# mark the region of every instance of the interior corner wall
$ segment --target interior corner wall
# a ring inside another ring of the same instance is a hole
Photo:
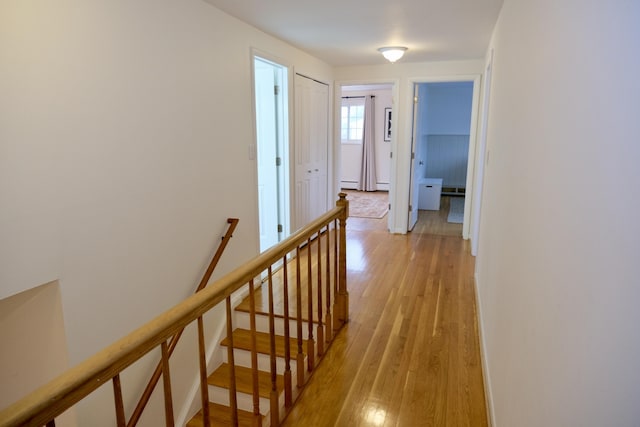
[[[51,380],[69,368],[59,282],[51,282],[0,300],[0,340],[3,344],[0,358],[0,408],[4,408],[44,383]],[[64,416],[57,419],[56,426],[75,426],[75,414],[69,410]]]
[[[230,217],[240,217],[240,223],[213,277],[218,277],[258,253],[258,235],[256,165],[249,152],[254,143],[251,68],[251,47],[270,54],[301,73],[331,83],[334,71],[327,64],[234,18],[200,0],[161,2],[150,0],[93,2],[71,0],[63,2],[0,2],[0,207],[0,299],[59,278],[70,363],[76,364],[190,295],[210,260]],[[90,399],[78,407],[79,425],[114,425],[111,389],[104,386],[105,396]],[[153,360],[133,370],[124,385],[126,410],[130,410],[141,380],[148,378]],[[179,391],[188,386],[179,384],[182,366],[177,366],[171,378]]]
[[[494,56],[488,131],[488,148],[476,274],[486,373],[494,426],[605,426],[631,427],[640,425],[640,371],[637,364],[640,359],[640,279],[640,224],[637,217],[640,210],[640,156],[638,106],[640,95],[640,57],[638,53],[640,2],[589,2],[544,0],[532,2],[505,0],[493,37]]]

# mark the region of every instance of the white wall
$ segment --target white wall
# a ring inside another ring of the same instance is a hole
[[[392,108],[392,98],[391,89],[381,89],[361,91],[355,90],[348,90],[348,87],[342,90],[343,96],[356,96],[375,95],[375,143],[376,177],[379,190],[388,190],[390,174],[390,159],[389,155],[391,148],[390,141],[384,141],[384,132],[385,108]],[[343,188],[356,188],[361,170],[362,156],[362,144],[341,144],[341,180]]]
[[[473,82],[444,82],[440,83],[426,83],[426,95],[418,100],[423,103],[426,111],[427,126],[425,130],[425,134],[449,135],[460,135],[469,134],[469,129],[471,118],[473,87]]]
[[[416,134],[415,153],[416,157],[414,179],[417,179],[427,177],[427,138],[429,126],[427,103],[426,104],[427,94],[427,90],[428,84],[418,84],[418,109],[416,113]]]
[[[227,216],[239,216],[240,223],[215,275],[223,274],[258,252],[258,242],[255,162],[248,155],[254,138],[250,70],[250,47],[267,52],[303,73],[323,81],[333,81],[331,67],[236,20],[199,0],[84,1],[71,0],[63,2],[4,1],[0,5],[0,220],[0,299],[59,278],[71,365],[77,363],[191,294],[223,233]],[[79,409],[80,425],[113,424],[113,409],[93,400]],[[125,393],[135,394],[125,383]]]
[[[452,76],[470,76],[470,79],[482,73],[484,64],[482,60],[468,60],[466,61],[448,61],[438,62],[385,64],[377,66],[363,66],[339,67],[335,69],[336,84],[379,83],[395,82],[396,86],[393,102],[395,127],[396,133],[392,137],[391,147],[393,154],[391,173],[390,200],[392,207],[390,214],[390,231],[397,233],[407,233],[410,177],[411,135],[413,84],[417,82],[442,78],[444,82]],[[335,133],[335,139],[339,139],[339,134]]]
[[[432,177],[443,178],[443,187],[465,188],[467,179],[467,167],[469,152],[471,118],[472,114],[473,82],[443,82],[420,84],[425,88],[423,97],[419,97],[420,109],[425,111],[425,117],[426,123],[418,141],[425,146],[419,152],[424,153],[425,170],[421,177]]]
[[[543,0],[534,2],[506,0],[493,36],[494,64],[488,134],[489,153],[484,191],[479,252],[476,265],[485,353],[496,426],[606,426],[628,427],[640,425],[640,368],[640,309],[640,238],[640,192],[638,100],[640,96],[639,2],[591,2]]]

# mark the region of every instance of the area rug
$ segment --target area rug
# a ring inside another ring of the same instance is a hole
[[[349,215],[352,217],[371,218],[378,219],[383,218],[386,214],[388,210],[388,192],[379,191],[371,192],[344,190],[349,201]]]
[[[450,207],[448,216],[447,221],[450,223],[463,223],[464,215],[464,205],[465,199],[462,197],[450,197]]]

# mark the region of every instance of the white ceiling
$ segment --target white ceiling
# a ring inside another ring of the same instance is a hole
[[[485,52],[503,0],[325,0],[319,1],[297,0],[204,0],[220,9],[335,66],[384,64],[386,60],[376,51],[378,47],[394,45],[405,46],[409,49],[401,62],[415,62],[482,58]]]

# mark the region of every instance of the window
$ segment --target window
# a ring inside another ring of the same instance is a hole
[[[341,137],[342,143],[351,144],[361,144],[363,136],[364,116],[364,98],[346,98],[342,100],[341,115]]]

